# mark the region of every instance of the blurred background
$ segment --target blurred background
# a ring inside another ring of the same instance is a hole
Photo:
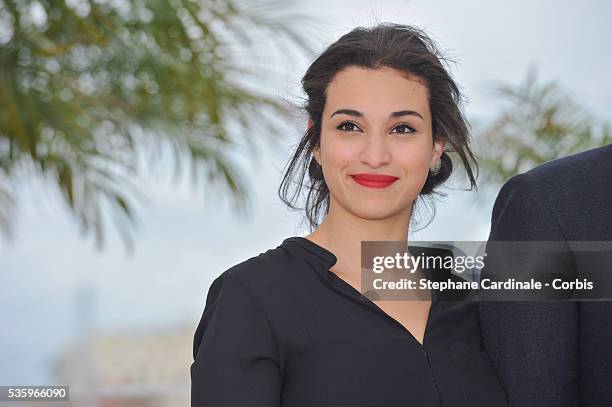
[[[609,82],[612,3],[604,1],[429,1],[353,0],[349,1],[173,0],[0,0],[0,385],[71,385],[71,400],[65,406],[188,406],[193,334],[201,316],[210,282],[229,267],[280,244],[285,237],[309,234],[301,213],[287,210],[276,194],[283,170],[306,126],[300,80],[307,67],[326,46],[356,26],[369,26],[385,21],[417,25],[437,41],[466,97],[465,111],[472,126],[473,144],[481,163],[478,191],[467,192],[465,179],[453,178],[436,203],[436,217],[426,226],[431,212],[421,213],[423,227],[411,230],[411,240],[474,241],[487,239],[492,205],[501,184],[510,177],[545,161],[611,143],[612,95]]]

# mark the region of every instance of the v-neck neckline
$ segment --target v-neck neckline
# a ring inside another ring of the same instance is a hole
[[[347,289],[352,291],[355,296],[359,296],[360,302],[374,309],[385,317],[389,319],[396,324],[412,338],[416,344],[422,348],[425,347],[430,329],[433,312],[436,308],[438,301],[434,297],[434,290],[430,290],[431,294],[430,307],[429,307],[427,319],[423,335],[423,342],[421,343],[412,332],[399,321],[384,310],[378,305],[350,284],[336,274],[332,272],[334,279],[344,285]]]
[[[373,301],[366,296],[349,283],[333,272],[329,269],[337,262],[337,258],[331,251],[304,237],[298,236],[286,238],[283,242],[293,242],[305,249],[318,260],[317,262],[320,267],[315,270],[329,283],[331,287],[343,294],[369,307],[390,320],[401,328],[414,342],[420,349],[425,350],[429,335],[428,334],[431,329],[432,318],[436,310],[439,299],[435,290],[430,290],[431,301],[425,326],[422,344],[413,333],[400,322],[385,311]],[[346,289],[343,290],[331,283],[330,276]]]

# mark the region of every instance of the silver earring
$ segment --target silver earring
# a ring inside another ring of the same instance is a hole
[[[441,160],[438,160],[431,168],[430,166],[429,172],[431,176],[434,176],[438,174],[441,168]]]

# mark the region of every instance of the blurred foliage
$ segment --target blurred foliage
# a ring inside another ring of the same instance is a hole
[[[84,234],[93,231],[98,247],[103,247],[104,231],[103,213],[109,212],[129,250],[133,244],[131,234],[136,219],[133,199],[144,199],[137,183],[141,153],[146,150],[151,164],[156,166],[160,151],[172,150],[177,173],[187,157],[193,178],[204,176],[201,187],[216,184],[227,190],[238,210],[249,207],[246,186],[230,156],[243,142],[248,152],[253,153],[254,134],[281,134],[274,120],[266,120],[264,111],[285,115],[291,110],[276,97],[258,92],[247,85],[271,80],[279,75],[266,52],[275,47],[289,60],[292,52],[311,55],[314,51],[306,39],[313,36],[304,30],[312,19],[291,10],[287,1],[183,0],[124,1],[120,0],[0,0],[0,229],[8,233],[12,222],[10,209],[15,202],[15,186],[22,177],[36,175],[48,180],[57,187]],[[255,125],[264,126],[265,130],[256,132]],[[257,66],[257,58],[265,60]]]
[[[548,161],[607,144],[612,143],[612,134],[609,124],[604,122],[599,123],[592,115],[556,82],[538,83],[536,67],[532,66],[528,71],[523,83],[517,86],[503,84],[497,87],[494,93],[506,105],[495,120],[478,133],[476,141],[481,169],[480,174],[486,183],[497,186],[513,176]]]

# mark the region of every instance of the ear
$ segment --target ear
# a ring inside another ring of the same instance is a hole
[[[321,163],[319,147],[318,147],[313,150],[313,155],[318,164],[321,165]],[[312,120],[312,119],[311,120],[309,117],[307,125],[309,130],[313,125],[314,124]]]
[[[430,164],[432,166],[436,164],[439,161],[442,154],[446,145],[446,140],[440,139],[434,141],[434,145],[432,157]]]
[[[313,155],[318,164],[321,165],[320,152],[319,146],[313,150]]]

